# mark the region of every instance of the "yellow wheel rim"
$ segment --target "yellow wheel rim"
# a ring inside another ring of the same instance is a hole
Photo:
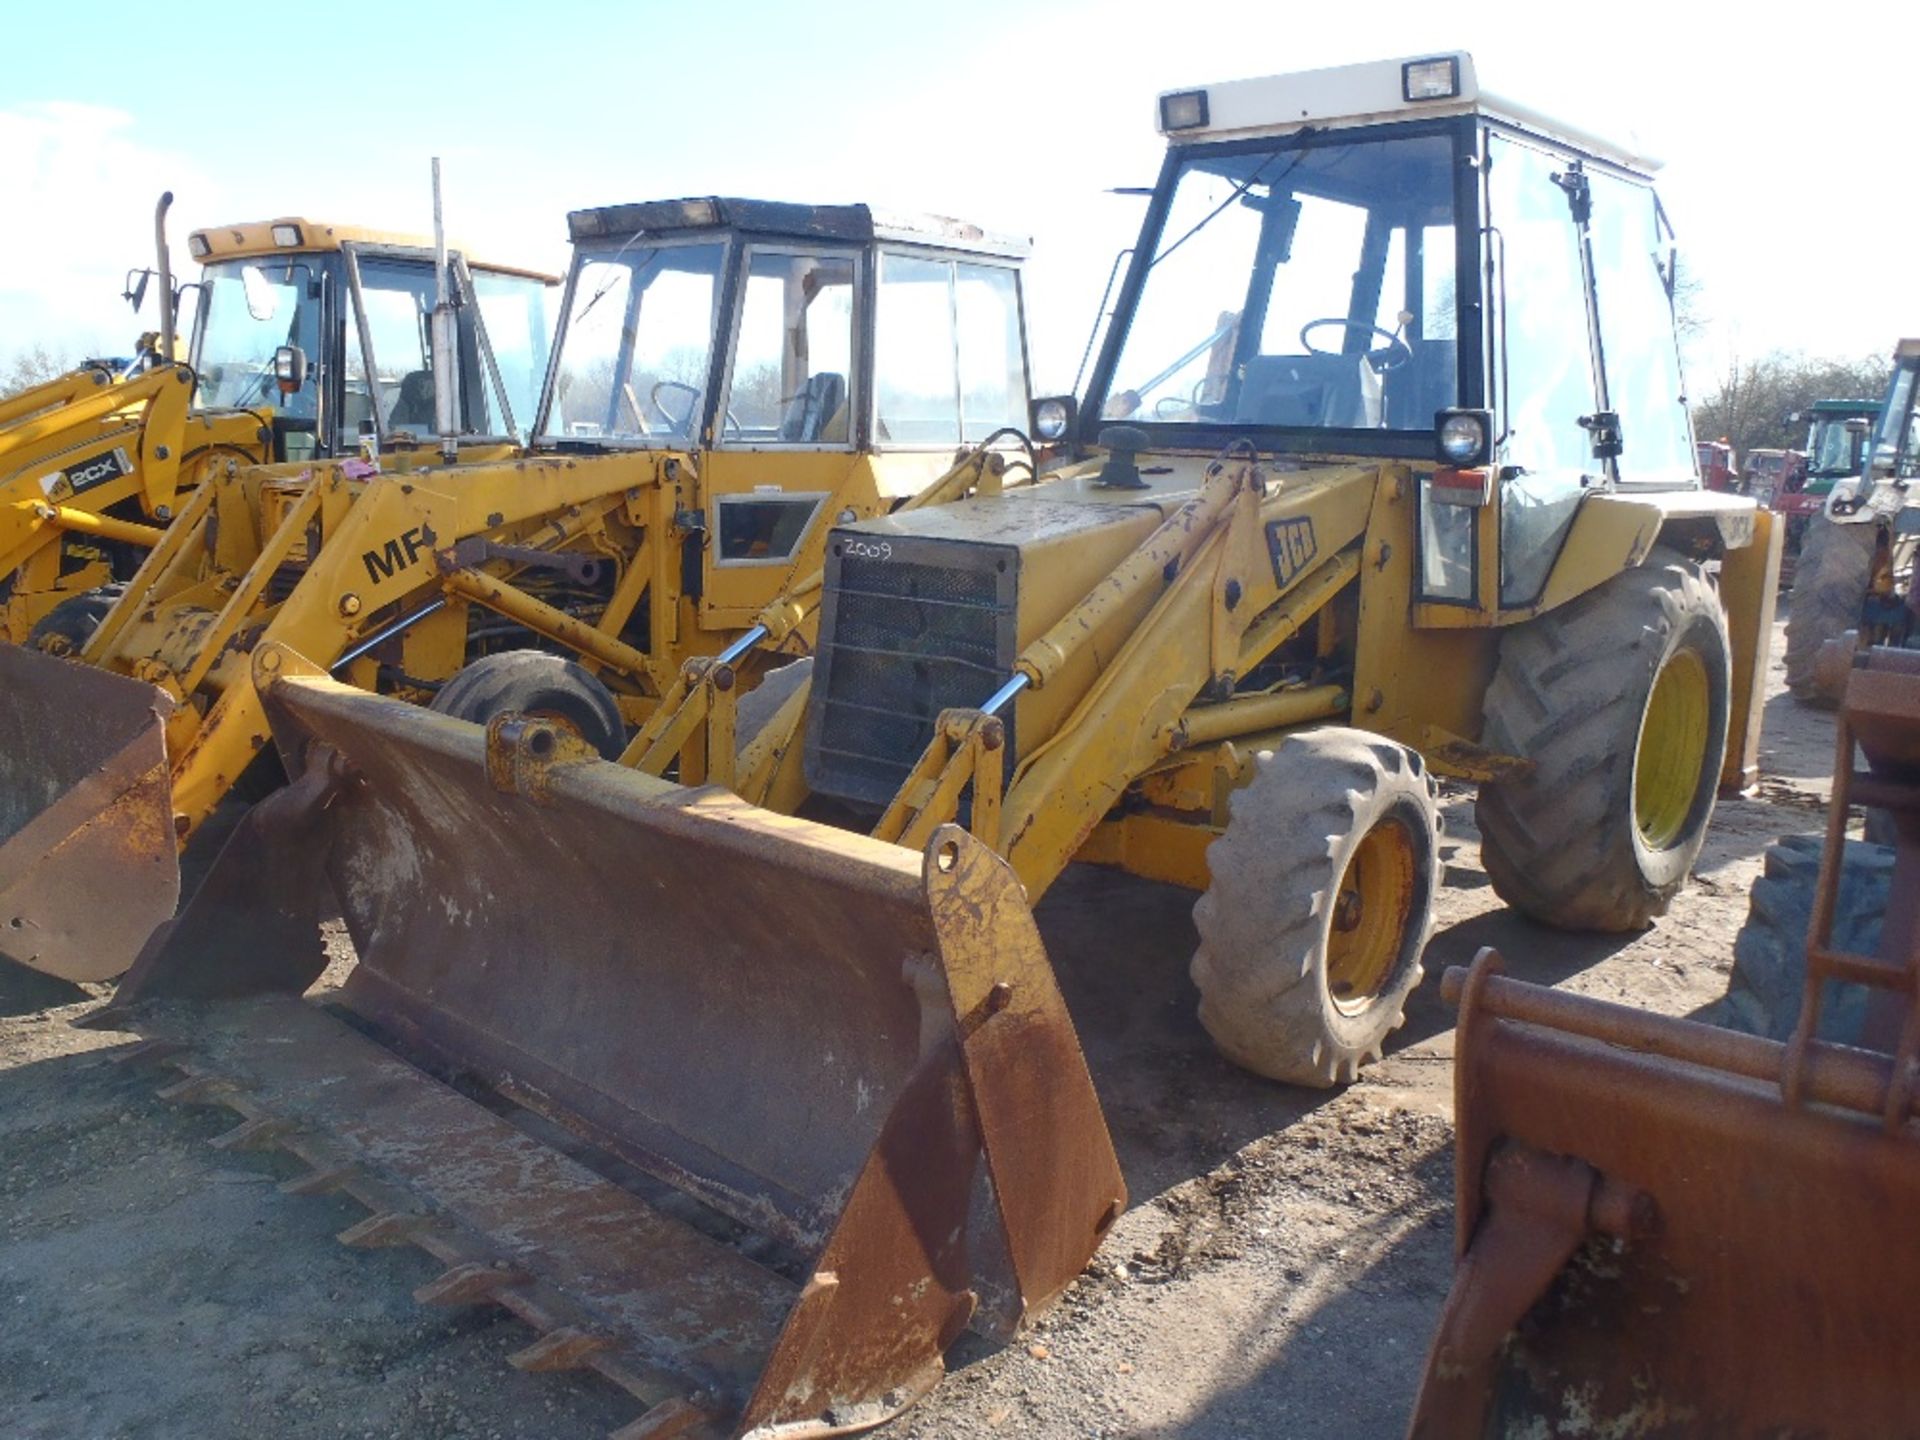
[[[1658,674],[1642,720],[1635,757],[1634,790],[1635,823],[1645,844],[1655,850],[1668,848],[1680,838],[1692,814],[1701,784],[1710,726],[1711,693],[1706,666],[1696,651],[1682,650],[1669,658]]]
[[[1390,819],[1375,826],[1359,843],[1337,887],[1329,941],[1326,974],[1331,999],[1341,1014],[1358,1015],[1376,1001],[1394,975],[1417,894],[1414,838],[1401,821]]]

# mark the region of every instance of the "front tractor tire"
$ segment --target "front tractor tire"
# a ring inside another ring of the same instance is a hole
[[[124,582],[115,582],[72,595],[56,604],[32,626],[27,639],[27,646],[58,657],[69,658],[80,654],[125,590]]]
[[[1386,1036],[1402,1022],[1407,996],[1419,982],[1438,887],[1440,823],[1434,783],[1418,754],[1379,736],[1353,729],[1330,727],[1301,733],[1254,757],[1255,777],[1232,793],[1229,824],[1206,852],[1212,882],[1193,908],[1200,941],[1189,968],[1200,993],[1199,1018],[1226,1058],[1265,1077],[1306,1086],[1326,1087],[1354,1080],[1361,1065],[1380,1058]]]
[[[1875,523],[1838,523],[1823,514],[1809,517],[1789,599],[1785,659],[1786,680],[1793,698],[1803,703],[1831,708],[1839,703],[1839,693],[1818,674],[1817,658],[1821,645],[1859,627],[1871,584],[1878,542]]]
[[[1617,932],[1644,928],[1665,911],[1688,874],[1705,838],[1727,742],[1731,677],[1726,615],[1700,567],[1670,550],[1656,549],[1642,566],[1618,574],[1585,596],[1509,631],[1485,702],[1484,746],[1533,763],[1525,776],[1482,786],[1476,806],[1484,866],[1499,897],[1532,918],[1557,928]]]
[[[578,664],[558,656],[534,650],[513,650],[486,656],[469,663],[441,688],[429,708],[436,712],[483,725],[508,712],[536,716],[557,723],[610,759],[617,759],[625,745],[625,730],[616,700],[604,684]]]

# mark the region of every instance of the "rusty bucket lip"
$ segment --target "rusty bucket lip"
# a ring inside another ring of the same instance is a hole
[[[336,1002],[450,1061],[472,1077],[763,1236],[787,1191],[809,1256],[785,1277],[748,1253],[734,1257],[782,1297],[776,1324],[738,1329],[642,1320],[629,1343],[596,1345],[589,1322],[548,1323],[565,1305],[524,1305],[517,1284],[492,1287],[549,1334],[526,1352],[529,1366],[669,1371],[671,1384],[628,1387],[682,1419],[735,1433],[827,1436],[872,1428],[908,1406],[940,1378],[945,1350],[977,1316],[1012,1327],[1065,1290],[1105,1235],[1126,1194],[1103,1115],[1020,884],[1004,860],[955,826],[936,832],[924,853],[758,809],[717,788],[686,789],[580,754],[537,722],[480,727],[297,671],[268,685],[265,708],[294,780],[245,816],[191,903],[122,988],[137,1030],[150,1002],[195,998],[216,1033],[234,1004],[340,1026],[299,998],[316,974],[318,896],[337,896],[360,954]],[[526,1164],[462,1158],[446,1175],[418,1175],[421,1144],[376,1134],[377,1087],[300,1072],[320,1046],[272,1044],[264,1042],[188,1091],[240,1110],[245,1136],[333,1135],[369,1173],[408,1170],[484,1235],[515,1229],[489,1188],[514,1183]],[[634,1314],[673,1311],[677,1289],[721,1293],[727,1264],[681,1263],[663,1252],[636,1271]],[[438,1293],[463,1296],[490,1279],[478,1257],[450,1244]],[[355,1236],[388,1235],[434,1250],[433,1231],[391,1206]],[[417,1115],[469,1102],[422,1073],[413,1086]],[[620,1270],[593,1263],[575,1273],[616,1277],[596,1308],[620,1309]],[[494,1152],[541,1144],[529,1129]],[[315,1186],[339,1166],[317,1154]],[[551,1243],[570,1242],[562,1214]]]
[[[14,750],[0,761],[0,783],[17,787],[0,811],[13,819],[13,829],[0,837],[0,957],[68,981],[105,981],[125,971],[152,930],[174,912],[180,885],[165,731],[173,699],[156,686],[73,660],[55,658],[24,647],[0,645],[0,712],[11,710]],[[53,788],[43,804],[36,791]]]

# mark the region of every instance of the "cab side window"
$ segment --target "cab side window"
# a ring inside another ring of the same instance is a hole
[[[855,262],[853,256],[756,249],[748,263],[729,393],[720,438],[720,444],[798,444],[846,447],[850,442]]]
[[[1017,279],[1011,268],[883,253],[877,302],[876,381],[876,441],[882,444],[944,446],[981,441],[1000,427],[1024,425],[1028,386]]]
[[[1618,479],[1624,484],[1688,485],[1694,478],[1691,426],[1685,402],[1670,300],[1660,268],[1661,238],[1653,195],[1644,187],[1606,174],[1590,173],[1591,214],[1590,229],[1595,289],[1610,407],[1620,416],[1622,452],[1617,461]]]
[[[1588,433],[1578,422],[1597,408],[1579,232],[1565,191],[1556,180],[1570,162],[1496,135],[1489,137],[1488,199],[1502,304],[1502,427],[1506,433],[1499,460],[1508,473],[1501,492],[1501,604],[1524,605],[1538,596],[1578,506],[1585,476],[1600,474]]]

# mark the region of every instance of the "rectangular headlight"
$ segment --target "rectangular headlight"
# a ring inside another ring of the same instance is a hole
[[[1160,98],[1161,127],[1163,131],[1178,131],[1205,127],[1209,122],[1207,93],[1203,90],[1165,95]]]
[[[1421,101],[1454,98],[1460,94],[1460,79],[1457,56],[1429,60],[1412,61],[1403,64],[1403,98],[1409,101]]]
[[[190,234],[188,244],[190,254],[197,259],[204,259],[210,252],[210,243],[204,234],[197,232]]]
[[[277,245],[285,247],[298,247],[302,242],[302,235],[299,226],[288,224],[276,224],[271,227],[272,240]]]

